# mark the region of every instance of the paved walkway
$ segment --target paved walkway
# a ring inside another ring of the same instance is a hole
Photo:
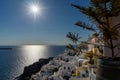
[[[70,80],[90,80],[90,78],[76,78],[72,77],[74,78],[70,78]]]

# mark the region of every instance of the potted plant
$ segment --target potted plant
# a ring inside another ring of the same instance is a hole
[[[88,17],[94,25],[90,25],[90,23],[87,23],[82,21],[78,21],[76,24],[76,25],[85,29],[90,30],[96,32],[100,35],[102,40],[104,44],[103,46],[109,48],[111,51],[107,53],[112,55],[108,56],[104,55],[103,57],[98,59],[97,74],[97,80],[120,80],[120,58],[115,51],[118,45],[119,44],[115,42],[119,42],[120,38],[119,39],[120,35],[120,22],[118,21],[119,22],[114,22],[114,20],[118,17],[120,17],[120,1],[118,0],[88,0],[90,1],[90,5],[88,6],[87,7],[75,4],[72,4],[72,6],[78,9],[79,9],[79,11]]]

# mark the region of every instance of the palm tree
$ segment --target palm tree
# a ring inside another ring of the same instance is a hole
[[[79,40],[81,37],[80,38],[78,33],[67,32],[69,33],[65,36],[68,38],[74,43],[75,43],[75,46]]]
[[[95,25],[93,26],[87,23],[88,22],[78,21],[76,24],[76,25],[85,29],[93,31],[98,33],[102,35],[102,38],[105,43],[107,43],[107,45],[106,46],[111,49],[112,55],[112,57],[115,57],[114,48],[118,47],[116,46],[118,45],[114,45],[113,42],[113,41],[117,41],[120,36],[119,33],[120,27],[120,23],[119,23],[112,25],[111,26],[111,21],[113,17],[119,16],[120,12],[120,4],[119,0],[90,0],[90,6],[86,7],[80,5],[74,4],[70,4],[74,7],[78,9],[79,9],[80,12],[87,16],[88,16],[89,20],[90,18],[94,24],[95,22]]]
[[[68,44],[66,47],[66,48],[71,50],[75,52],[76,54],[78,51],[73,45],[69,44]]]
[[[79,54],[81,52],[81,48],[80,50],[79,45],[77,45],[78,42],[81,37],[80,38],[78,33],[67,32],[69,33],[65,36],[68,38],[74,43],[76,43],[72,45],[72,44],[67,45],[66,48],[67,48],[74,51],[74,52]]]

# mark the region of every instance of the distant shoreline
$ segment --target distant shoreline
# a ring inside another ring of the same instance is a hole
[[[9,47],[5,48],[0,48],[0,50],[12,50],[12,48],[7,48]]]

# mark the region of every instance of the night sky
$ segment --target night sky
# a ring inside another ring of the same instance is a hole
[[[66,38],[66,34],[69,32],[74,32],[79,33],[82,38],[81,40],[87,40],[87,36],[91,33],[87,31],[80,28],[75,25],[74,25],[78,20],[89,21],[85,16],[80,13],[77,9],[71,6],[71,3],[79,4],[87,6],[89,3],[86,1],[88,0],[0,0],[0,45],[25,45],[30,44],[37,45],[41,44],[54,45],[64,45],[70,43],[69,39]],[[31,14],[29,14],[28,5],[29,4],[33,2],[38,3],[39,3],[39,7],[42,9],[39,15],[37,15],[37,18],[33,18],[35,17]]]

